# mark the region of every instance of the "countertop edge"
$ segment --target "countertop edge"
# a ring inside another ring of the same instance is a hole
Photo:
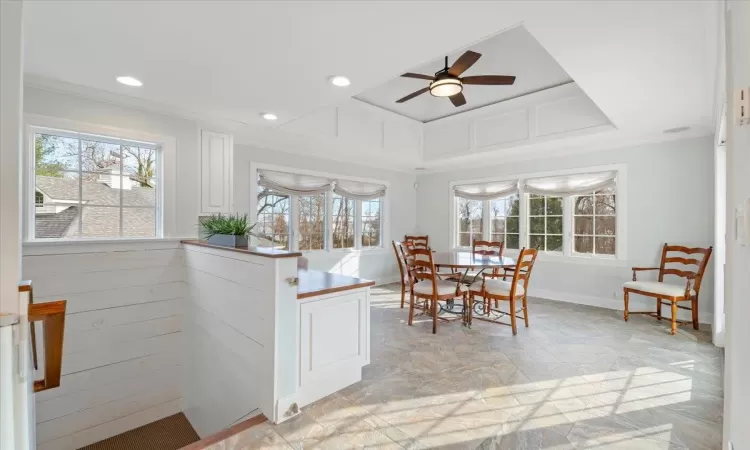
[[[197,246],[246,254],[270,258],[294,258],[302,256],[302,252],[291,252],[283,250],[260,250],[256,247],[250,247],[246,248],[240,247],[229,247],[210,244],[206,241],[194,240],[181,240],[180,242],[184,245],[193,245]]]
[[[375,281],[363,281],[359,283],[349,285],[339,286],[328,288],[323,289],[315,291],[310,291],[297,294],[297,299],[300,300],[324,295],[332,293],[340,292],[368,287],[371,287],[375,285]]]

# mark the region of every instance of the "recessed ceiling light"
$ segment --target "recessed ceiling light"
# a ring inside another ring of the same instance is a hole
[[[330,80],[331,83],[336,86],[341,87],[345,87],[350,85],[351,83],[349,79],[347,77],[343,76],[333,76]]]
[[[139,87],[143,85],[143,83],[139,80],[135,78],[128,76],[121,76],[116,78],[117,81],[122,84],[129,86],[135,87]]]
[[[678,133],[689,130],[691,128],[688,126],[680,126],[682,127],[677,127],[664,130],[663,129],[663,133],[667,133],[669,134],[674,133]]]
[[[277,120],[278,117],[275,114],[271,113],[263,113],[262,116],[265,119],[270,121]]]

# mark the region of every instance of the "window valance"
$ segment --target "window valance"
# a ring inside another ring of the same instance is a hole
[[[528,179],[525,181],[524,190],[527,193],[552,196],[564,196],[588,194],[598,190],[614,186],[617,174],[616,170],[607,172],[587,173],[551,177]]]
[[[334,186],[333,191],[339,195],[358,200],[372,200],[383,197],[386,192],[386,188],[384,185],[371,183],[359,182],[344,180],[336,180]]]
[[[331,190],[333,184],[332,180],[322,177],[295,174],[261,169],[258,171],[259,175],[259,185],[279,193],[289,195],[313,195],[323,193]]]
[[[454,186],[454,196],[470,200],[490,200],[506,196],[518,192],[518,180],[510,180],[508,181],[483,183],[477,184]]]

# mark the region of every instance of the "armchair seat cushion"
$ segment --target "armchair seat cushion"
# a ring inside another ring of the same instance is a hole
[[[623,284],[623,288],[636,290],[673,297],[685,297],[685,286],[675,284],[653,281],[629,281]],[[691,295],[695,295],[695,290],[691,288]]]
[[[440,296],[454,294],[456,293],[456,289],[457,287],[456,282],[452,282],[443,280],[438,280],[436,284],[437,288],[437,295]],[[432,281],[427,280],[423,280],[418,282],[414,284],[413,292],[416,293],[428,295],[433,295],[433,290]]]
[[[488,279],[484,282],[485,289],[488,294],[495,295],[509,296],[512,282],[498,279]],[[470,286],[469,290],[473,292],[482,292],[482,281],[477,281]],[[519,296],[524,294],[525,290],[520,281],[517,285],[515,295]]]

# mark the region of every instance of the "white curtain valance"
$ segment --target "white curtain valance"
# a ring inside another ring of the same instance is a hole
[[[454,196],[470,200],[490,200],[506,196],[518,192],[518,180],[511,180],[509,181],[495,182],[467,185],[454,186]]]
[[[281,194],[290,195],[313,195],[326,192],[332,190],[332,180],[322,177],[295,174],[268,170],[259,170],[259,185]]]
[[[524,192],[539,195],[560,196],[564,196],[588,194],[598,190],[614,186],[617,174],[616,171],[589,173],[530,179],[525,180]]]
[[[345,180],[337,180],[334,185],[333,192],[342,196],[359,200],[372,200],[383,197],[386,192],[386,188],[383,184],[378,184],[361,182],[357,182]]]

